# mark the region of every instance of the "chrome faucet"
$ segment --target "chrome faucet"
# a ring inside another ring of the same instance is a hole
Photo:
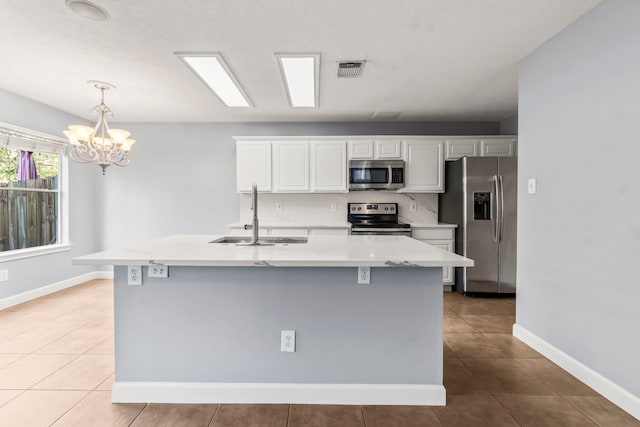
[[[258,194],[257,185],[255,182],[252,187],[252,202],[251,209],[253,212],[252,220],[252,224],[245,224],[243,229],[247,230],[252,229],[252,238],[248,245],[259,245],[259,233],[258,210]]]

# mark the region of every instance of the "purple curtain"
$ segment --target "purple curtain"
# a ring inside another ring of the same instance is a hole
[[[36,166],[35,161],[33,157],[33,153],[29,151],[25,151],[21,150],[19,156],[17,175],[18,180],[23,181],[31,179],[37,179],[38,175]]]

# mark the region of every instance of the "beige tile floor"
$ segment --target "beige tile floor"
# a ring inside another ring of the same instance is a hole
[[[326,426],[406,427],[419,426],[532,426],[536,427],[593,426],[640,426],[640,423],[530,348],[511,336],[511,327],[514,322],[515,304],[514,299],[494,298],[472,298],[445,292],[444,315],[444,381],[448,396],[446,407],[295,405],[229,405],[111,404],[110,388],[114,381],[112,281],[95,280],[0,312],[0,426],[17,427],[46,426],[172,426],[279,426],[283,427]]]

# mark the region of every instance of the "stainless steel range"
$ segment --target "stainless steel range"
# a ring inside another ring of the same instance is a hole
[[[398,203],[348,203],[348,221],[352,224],[351,231],[351,235],[400,235],[411,236],[411,229],[410,224],[402,223],[398,222]]]

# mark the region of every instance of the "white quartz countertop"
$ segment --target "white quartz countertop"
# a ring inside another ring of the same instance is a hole
[[[100,265],[157,265],[180,266],[272,266],[295,267],[354,267],[358,266],[381,267],[389,267],[416,266],[420,267],[473,266],[473,261],[420,241],[403,236],[309,236],[308,243],[270,246],[237,246],[233,244],[216,244],[208,242],[223,236],[211,235],[175,235],[135,245],[131,248],[111,250],[74,258],[73,264]]]
[[[457,224],[439,223],[411,223],[411,227],[414,228],[457,228]]]
[[[292,223],[266,223],[260,222],[259,225],[260,228],[329,228],[327,229],[336,228],[344,228],[349,229],[351,228],[351,224],[347,222],[341,223],[326,224]],[[245,224],[251,224],[251,220],[246,223],[238,222],[229,224],[228,227],[233,228],[243,228]]]

